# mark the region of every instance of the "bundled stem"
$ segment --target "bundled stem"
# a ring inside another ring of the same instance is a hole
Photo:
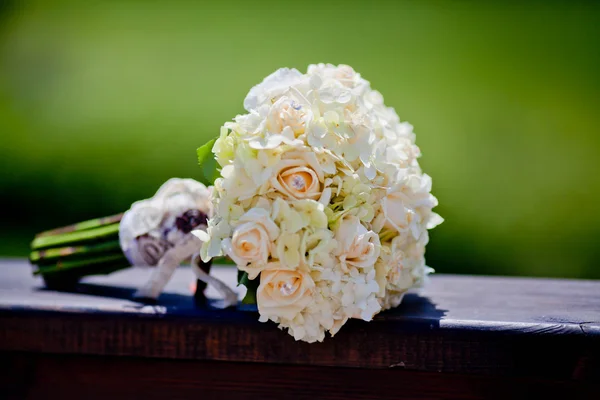
[[[61,288],[75,284],[84,276],[91,275],[106,274],[129,267],[130,265],[119,245],[119,224],[123,214],[118,214],[113,216],[94,219],[40,233],[36,235],[31,244],[30,263],[36,267],[34,273],[42,276],[48,287],[55,288]]]

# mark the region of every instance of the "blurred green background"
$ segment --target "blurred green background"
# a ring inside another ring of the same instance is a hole
[[[151,196],[162,182],[172,176],[200,178],[194,149],[219,132],[220,125],[243,111],[242,102],[249,88],[280,66],[295,67],[304,71],[309,63],[325,62],[350,64],[384,94],[387,105],[395,107],[401,117],[414,125],[425,171],[433,177],[435,194],[441,202],[437,210],[447,221],[432,232],[427,262],[439,272],[600,278],[600,158],[600,4],[570,1],[513,2],[369,1],[239,1],[191,2],[167,1],[41,2],[0,1],[0,256],[25,256],[34,232],[127,209],[132,201]]]

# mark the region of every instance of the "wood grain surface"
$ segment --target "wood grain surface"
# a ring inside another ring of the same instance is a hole
[[[314,344],[298,342],[271,323],[259,323],[254,312],[235,309],[222,310],[211,307],[212,302],[200,308],[194,304],[191,271],[185,267],[179,270],[155,306],[141,305],[128,299],[147,276],[147,271],[132,269],[106,276],[90,278],[76,288],[77,293],[61,293],[45,290],[40,280],[31,276],[30,266],[23,260],[6,260],[0,263],[0,351],[45,354],[63,354],[120,356],[251,363],[285,364],[291,366],[320,366],[439,372],[520,379],[526,378],[566,382],[600,383],[600,281],[588,281],[436,275],[421,293],[408,295],[402,305],[394,310],[382,313],[371,322],[351,321],[333,338]],[[212,273],[234,285],[235,269],[214,267]]]
[[[591,383],[452,374],[389,369],[382,370],[355,368],[298,366],[207,361],[147,359],[118,357],[40,355],[36,354],[0,354],[0,387],[5,398],[12,399],[112,399],[263,399],[326,399],[335,400],[358,399],[503,399],[597,399],[599,385]]]

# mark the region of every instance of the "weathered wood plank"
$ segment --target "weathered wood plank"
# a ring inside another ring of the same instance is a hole
[[[513,378],[420,372],[392,369],[380,370],[278,365],[270,364],[145,359],[121,357],[67,356],[31,354],[0,353],[0,391],[8,398],[46,399],[51,398],[72,398],[76,392],[77,398],[94,399],[120,398],[129,399],[188,399],[192,398],[211,399],[327,399],[335,400],[356,399],[521,399],[542,398],[595,399],[600,387],[597,383],[583,383],[568,381],[528,380]]]
[[[29,267],[24,261],[14,260],[0,263],[0,350],[54,353],[130,356],[366,368],[399,368],[426,371],[538,378],[542,379],[592,381],[600,378],[600,282],[541,279],[452,276],[434,276],[430,284],[420,295],[410,294],[398,309],[381,314],[373,322],[351,321],[336,337],[317,344],[298,343],[271,324],[260,324],[255,313],[195,307],[189,284],[194,281],[190,271],[182,267],[168,286],[158,305],[141,307],[127,299],[145,278],[144,272],[132,269],[104,277],[94,277],[78,287],[79,294],[43,291],[41,281],[31,276]],[[222,279],[232,281],[235,276],[234,270],[214,268]]]

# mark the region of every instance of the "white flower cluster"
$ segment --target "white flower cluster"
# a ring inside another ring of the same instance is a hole
[[[224,125],[213,149],[222,177],[216,180],[213,195],[214,216],[209,221],[207,232],[197,233],[203,241],[202,256],[204,260],[226,254],[252,279],[260,279],[256,297],[261,321],[273,320],[297,339],[311,342],[324,340],[326,330],[333,336],[350,317],[368,321],[383,309],[397,306],[408,289],[419,286],[429,271],[424,258],[429,229],[443,221],[432,209],[438,202],[431,192],[431,178],[422,172],[417,161],[420,153],[410,124],[400,121],[394,109],[385,106],[382,95],[350,67],[320,64],[310,66],[306,75],[294,69],[279,69],[250,91],[244,102],[247,113]]]
[[[119,238],[121,247],[125,255],[131,264],[137,266],[155,266],[167,251],[183,241],[189,234],[191,230],[205,224],[205,220],[211,214],[211,190],[201,183],[191,179],[172,178],[163,184],[152,198],[138,201],[132,204],[131,208],[124,214],[119,227]]]

